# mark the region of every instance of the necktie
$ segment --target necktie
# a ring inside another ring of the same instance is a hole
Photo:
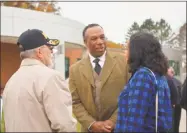
[[[95,72],[99,75],[101,70],[101,66],[99,64],[100,59],[96,58],[93,62],[95,63],[95,69],[94,67]]]

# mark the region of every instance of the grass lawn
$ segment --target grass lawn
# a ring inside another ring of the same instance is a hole
[[[77,132],[81,132],[81,127],[79,123],[77,125]]]
[[[77,132],[81,132],[81,126],[78,122],[77,120]],[[74,114],[73,117],[75,118]]]
[[[1,123],[0,127],[1,125],[0,132],[5,132],[4,127],[5,127],[4,124],[4,120],[3,116],[5,115],[2,115],[2,118],[0,122]]]

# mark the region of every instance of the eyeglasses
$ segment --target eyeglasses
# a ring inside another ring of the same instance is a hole
[[[54,53],[57,53],[58,50],[53,46],[45,45],[46,47]]]
[[[52,51],[54,48],[53,46],[45,45],[46,46]]]

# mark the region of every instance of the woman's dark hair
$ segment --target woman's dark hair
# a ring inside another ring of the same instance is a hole
[[[142,67],[147,67],[160,75],[165,75],[167,72],[168,67],[168,63],[167,59],[161,49],[161,45],[157,39],[152,34],[145,32],[137,32],[130,37],[129,52],[129,56],[128,63],[130,67],[130,72],[133,73],[139,68]]]

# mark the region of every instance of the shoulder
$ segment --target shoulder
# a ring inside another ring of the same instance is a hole
[[[143,92],[149,92],[151,94],[153,92],[154,88],[154,82],[153,78],[149,72],[149,71],[143,68],[141,68],[137,70],[132,77],[129,82],[129,86],[128,89],[129,87],[128,91],[133,91],[135,89],[139,91],[141,90]]]
[[[43,75],[43,81],[42,80],[37,80],[40,82],[41,81],[41,83],[43,83],[43,91],[48,92],[46,93],[51,94],[55,92],[56,93],[62,94],[63,93],[59,90],[61,90],[65,91],[69,93],[69,89],[68,84],[64,77],[60,72],[53,69],[47,68],[45,68],[43,72],[48,73],[47,75]]]
[[[121,67],[121,69],[125,69],[123,68],[128,66],[126,60],[125,62],[125,57],[123,53],[115,52],[107,51],[107,53],[109,56],[108,57],[112,58],[113,61],[117,62],[117,65]]]
[[[139,82],[143,83],[148,82],[152,84],[154,80],[154,77],[152,73],[147,69],[143,67],[141,68],[139,68],[135,73],[132,78],[133,81]]]
[[[55,87],[60,86],[62,90],[63,89],[68,88],[68,86],[67,82],[62,74],[58,71],[53,69],[47,68],[42,72],[48,73],[48,74],[44,76],[44,75],[43,73],[43,77],[45,80],[45,84],[49,86],[53,85]]]
[[[116,52],[108,51],[107,50],[107,54],[108,54],[113,57],[114,57],[119,60],[125,61],[125,57],[123,53]]]
[[[78,69],[81,64],[83,63],[84,59],[82,59],[76,62],[70,66],[70,72]]]
[[[64,80],[63,76],[59,71],[46,67],[41,67],[41,69],[37,71],[40,71],[38,72],[40,76],[47,80],[51,79],[52,78],[57,78],[63,80]]]
[[[139,68],[136,72],[136,74],[135,72],[136,77],[142,77],[140,76],[146,77],[150,77],[151,75],[151,71],[150,71],[147,69],[143,67],[141,68]]]
[[[173,80],[176,85],[176,86],[181,87],[182,85],[182,84],[178,79],[174,77]]]

